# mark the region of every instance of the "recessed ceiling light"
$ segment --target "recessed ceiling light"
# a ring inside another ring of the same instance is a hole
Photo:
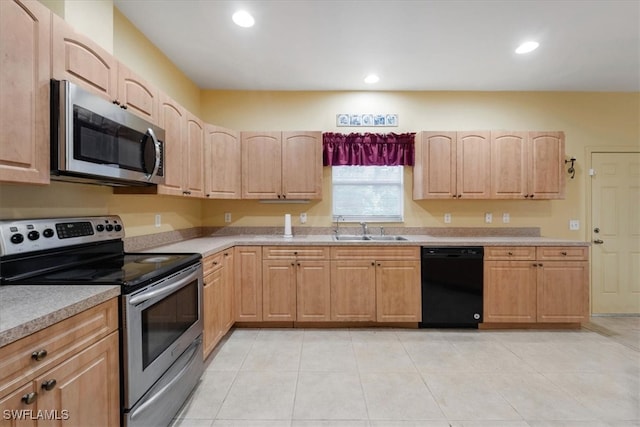
[[[366,76],[364,80],[365,83],[369,84],[373,84],[378,82],[379,81],[379,77],[378,76],[374,74],[369,74],[371,75]]]
[[[515,53],[519,54],[523,54],[531,52],[539,47],[539,43],[534,41],[528,41],[526,42],[521,44],[515,51]]]
[[[255,20],[254,20],[253,16],[246,11],[242,10],[235,12],[232,16],[233,22],[237,24],[238,26],[246,28],[251,27],[255,24]]]

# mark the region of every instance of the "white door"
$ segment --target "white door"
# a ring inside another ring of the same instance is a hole
[[[592,240],[592,314],[614,313],[640,313],[640,153],[601,153],[593,152],[591,161],[595,174],[592,178],[591,236]]]

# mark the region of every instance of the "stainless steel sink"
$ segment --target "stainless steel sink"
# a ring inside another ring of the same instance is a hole
[[[384,235],[365,235],[367,236],[361,235],[339,235],[337,236],[333,236],[334,240],[341,241],[407,241],[408,239],[402,236]]]

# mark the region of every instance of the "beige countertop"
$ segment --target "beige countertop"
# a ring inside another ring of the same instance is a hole
[[[336,246],[348,245],[353,246],[485,246],[589,246],[589,242],[539,237],[439,237],[424,235],[404,235],[407,241],[336,241],[331,235],[318,235],[310,234],[288,238],[278,235],[243,235],[202,237],[157,247],[148,250],[148,252],[195,252],[207,256],[228,248],[240,245],[244,246],[251,245],[259,246],[286,245],[293,246],[297,245]]]
[[[120,287],[111,285],[81,286],[72,285],[62,286],[32,286],[28,285],[10,286],[0,286],[0,347],[4,346],[95,306],[120,294]]]

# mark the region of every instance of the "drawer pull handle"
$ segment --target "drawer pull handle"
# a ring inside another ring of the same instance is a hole
[[[45,349],[41,349],[43,350],[34,351],[31,356],[32,359],[36,361],[40,361],[44,359],[47,355],[48,353]]]
[[[42,384],[41,388],[47,391],[50,391],[56,387],[57,381],[54,379],[49,379],[51,380],[44,381]]]
[[[218,262],[217,261],[213,261],[212,264],[214,266],[218,265]]]
[[[513,252],[509,251],[508,254],[510,256],[514,255],[513,254]]]
[[[33,392],[29,392],[31,393],[26,394],[21,398],[22,402],[29,405],[35,402],[37,398],[37,393]]]
[[[567,256],[567,252],[565,251],[564,251],[560,253],[562,254],[560,255]]]

